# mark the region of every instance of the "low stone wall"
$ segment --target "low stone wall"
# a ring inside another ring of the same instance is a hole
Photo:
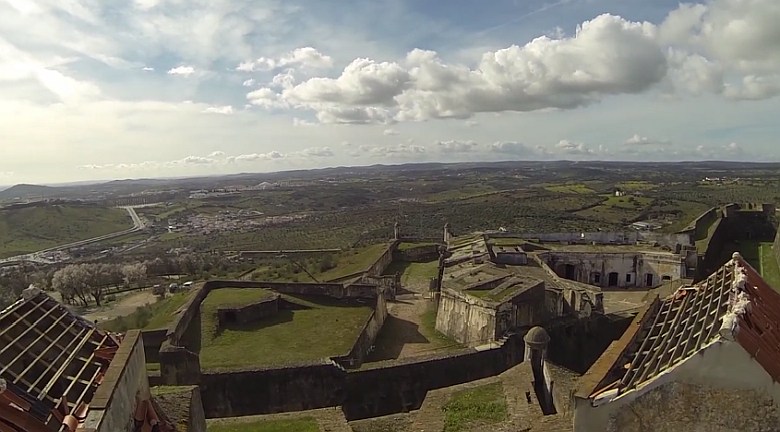
[[[238,323],[245,324],[254,322],[277,314],[280,308],[279,304],[281,296],[277,295],[272,298],[265,299],[246,305],[234,307],[217,307],[218,326],[222,327],[228,323]]]
[[[369,276],[378,276],[382,275],[388,266],[392,263],[394,251],[396,250],[399,243],[399,241],[395,241],[391,242],[382,254],[375,262],[366,269],[365,274]]]
[[[132,420],[137,404],[141,400],[148,400],[150,396],[149,386],[146,371],[144,347],[140,330],[131,330],[124,337],[107,371],[102,383],[98,388],[91,400],[88,413],[83,428],[97,432],[110,432],[132,430]]]
[[[271,369],[260,369],[226,373],[204,373],[201,380],[204,409],[208,418],[241,416],[342,406],[349,420],[378,416],[419,408],[427,391],[496,375],[521,362],[523,353],[522,336],[510,337],[495,348],[483,350],[467,349],[455,352],[372,365],[353,371],[347,371],[331,361]]]
[[[351,350],[344,355],[332,358],[332,360],[346,368],[355,368],[360,367],[373,346],[377,336],[381,330],[387,316],[387,310],[386,301],[383,296],[378,296],[373,310],[363,327]]]

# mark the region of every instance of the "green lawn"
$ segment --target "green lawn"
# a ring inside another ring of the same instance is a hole
[[[123,209],[92,206],[42,204],[30,207],[0,210],[0,258],[33,252],[132,228],[132,222],[127,212]]]
[[[444,432],[457,432],[471,429],[476,426],[485,426],[502,422],[507,419],[507,405],[501,383],[493,383],[457,392],[451,398],[442,408],[445,418]],[[489,426],[484,430],[490,430]]]
[[[777,290],[780,290],[780,267],[772,249],[772,243],[761,243],[759,247],[760,249],[760,261],[762,276],[768,284]]]
[[[222,289],[211,292],[201,306],[202,322],[202,344],[200,359],[202,367],[209,369],[227,369],[244,367],[287,364],[314,360],[346,354],[351,348],[372,311],[370,307],[359,305],[351,306],[332,299],[286,296],[285,299],[301,306],[296,310],[281,310],[274,316],[249,324],[234,324],[218,330],[216,311],[221,304],[237,304],[240,296],[246,303],[260,297],[249,298],[247,293],[255,291],[259,297],[264,290],[256,289]]]
[[[107,330],[118,332],[123,332],[130,329],[135,329],[150,330],[166,328],[174,319],[174,312],[178,309],[186,302],[189,292],[180,292],[172,295],[168,294],[168,297],[149,305],[139,307],[135,312],[129,315],[100,323],[100,327]]]
[[[301,419],[275,420],[243,421],[239,420],[229,421],[223,421],[212,423],[207,427],[207,432],[319,432],[320,428],[316,420],[310,417],[306,417]]]
[[[387,242],[360,248],[348,250],[340,253],[335,257],[336,263],[336,267],[321,273],[315,274],[316,278],[321,281],[325,281],[337,279],[365,270],[378,259],[388,246]]]

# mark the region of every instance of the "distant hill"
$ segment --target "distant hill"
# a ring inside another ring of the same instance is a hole
[[[0,192],[0,201],[8,201],[18,199],[25,200],[39,198],[53,198],[61,196],[61,192],[59,188],[53,187],[28,184],[19,184],[1,191]]]

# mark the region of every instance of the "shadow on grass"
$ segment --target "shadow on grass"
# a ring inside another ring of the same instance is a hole
[[[294,311],[287,309],[282,309],[272,316],[264,318],[255,322],[249,323],[239,323],[235,322],[229,323],[219,326],[216,332],[216,337],[221,336],[223,332],[227,330],[239,332],[253,332],[277,325],[292,321],[294,317]]]
[[[375,349],[368,357],[367,362],[372,362],[396,359],[400,356],[404,346],[411,343],[430,343],[429,339],[420,333],[418,324],[389,315],[388,315],[382,328],[375,341]]]

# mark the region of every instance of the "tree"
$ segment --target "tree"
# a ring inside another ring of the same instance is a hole
[[[146,264],[138,262],[140,263],[128,264],[121,267],[121,273],[123,276],[124,283],[128,286],[137,285],[142,281],[146,279],[147,273],[147,268]]]
[[[52,287],[61,293],[64,298],[78,298],[85,307],[89,305],[88,297],[91,296],[94,300],[97,306],[100,306],[105,287],[111,284],[113,278],[111,266],[102,264],[73,264],[62,268],[55,273],[52,279]]]

